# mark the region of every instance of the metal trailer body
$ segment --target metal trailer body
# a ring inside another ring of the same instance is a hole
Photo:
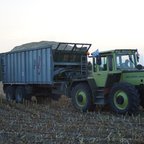
[[[87,64],[87,53],[91,45],[92,44],[76,43],[66,43],[60,42],[56,46],[50,45],[46,47],[43,47],[31,49],[27,49],[12,51],[0,54],[0,67],[1,79],[3,83],[3,88],[6,95],[7,100],[16,100],[16,102],[21,102],[25,99],[31,99],[31,96],[35,95],[36,97],[50,96],[55,99],[58,99],[62,94],[66,94],[69,88],[70,84],[73,79],[86,79],[88,75]]]
[[[47,48],[46,48],[30,50],[19,51],[4,53],[1,58],[2,66],[2,80],[4,84],[52,84],[53,82],[53,71],[54,67],[53,62],[52,51],[51,46]]]

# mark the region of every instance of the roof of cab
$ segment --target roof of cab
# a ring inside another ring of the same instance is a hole
[[[115,49],[113,50],[101,51],[100,54],[107,54],[119,52],[128,52],[132,51],[133,52],[137,52],[137,49]]]

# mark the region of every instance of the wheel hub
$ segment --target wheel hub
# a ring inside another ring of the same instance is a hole
[[[78,99],[78,102],[82,103],[83,99],[83,96],[81,95],[79,95],[77,99]]]
[[[121,105],[122,104],[124,103],[124,98],[121,96],[119,96],[116,100],[117,103]]]

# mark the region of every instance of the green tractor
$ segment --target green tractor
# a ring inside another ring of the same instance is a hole
[[[140,105],[144,108],[144,71],[142,65],[138,64],[139,58],[139,57],[138,53],[136,49],[118,49],[114,50],[108,51],[98,53],[89,57],[92,61],[87,64],[88,70],[88,74],[86,78],[80,79],[73,79],[71,83],[70,90],[70,95],[72,99],[73,104],[76,109],[84,112],[95,109],[96,104],[97,105],[109,105],[112,110],[116,113],[121,114],[127,114],[125,113],[132,114],[137,113]]]

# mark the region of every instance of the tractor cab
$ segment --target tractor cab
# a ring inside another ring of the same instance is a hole
[[[138,54],[136,49],[116,49],[118,50],[113,50],[109,51],[101,52],[95,57],[93,57],[93,66],[92,68],[93,76],[95,80],[98,87],[110,87],[116,82],[120,81],[121,77],[121,75],[123,72],[138,71],[137,66],[138,58]]]

